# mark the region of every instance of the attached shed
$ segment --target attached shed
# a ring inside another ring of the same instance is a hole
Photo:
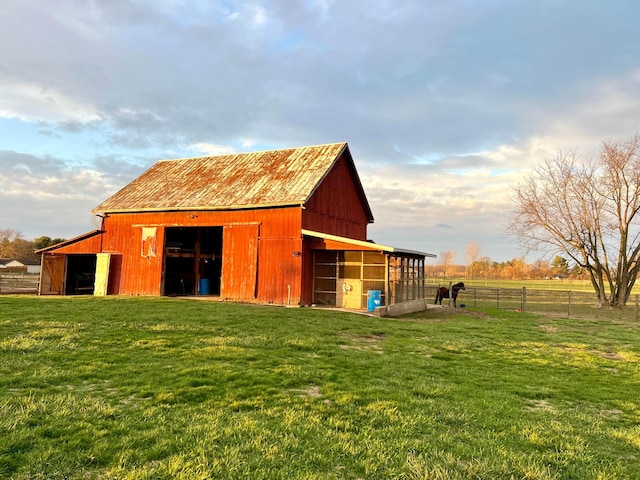
[[[341,271],[355,276],[353,267],[340,270],[341,258],[349,257],[346,266],[351,267],[357,255],[349,252],[360,252],[359,301],[350,303],[346,308],[363,308],[366,304],[366,290],[375,285],[392,302],[398,297],[391,287],[397,258],[415,261],[411,275],[424,279],[424,253],[399,250],[367,242],[367,225],[373,222],[373,216],[347,144],[337,143],[298,148],[161,161],[95,208],[92,213],[102,218],[101,229],[39,251],[42,255],[41,294],[210,295],[226,300],[289,305],[322,304],[344,306],[344,285],[338,282]],[[328,268],[324,259],[344,252],[335,258],[336,282],[328,281],[320,273]],[[366,276],[375,270],[375,277]]]

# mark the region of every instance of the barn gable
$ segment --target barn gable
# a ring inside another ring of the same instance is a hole
[[[367,233],[367,225],[374,221],[363,189],[349,153],[347,151],[335,164],[315,190],[305,206],[302,228],[360,240],[365,240]]]

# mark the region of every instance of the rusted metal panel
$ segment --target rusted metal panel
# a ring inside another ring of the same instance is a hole
[[[139,177],[94,209],[94,212],[106,212],[232,209],[304,204],[322,181],[337,160],[348,148],[346,142],[317,146],[196,158],[159,161]]]

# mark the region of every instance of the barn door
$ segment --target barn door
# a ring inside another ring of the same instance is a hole
[[[63,295],[64,291],[65,265],[65,256],[61,255],[50,255],[44,254],[42,258],[42,266],[40,278],[39,293],[41,295]]]
[[[94,296],[103,296],[107,295],[110,261],[111,257],[111,253],[98,253],[97,255],[95,275],[94,292]]]
[[[238,300],[255,298],[257,285],[257,269],[259,224],[232,224],[224,227],[223,234],[221,288],[221,297]]]

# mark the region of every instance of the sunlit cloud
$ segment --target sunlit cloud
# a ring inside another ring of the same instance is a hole
[[[218,155],[230,154],[235,153],[235,149],[231,146],[210,144],[208,143],[197,143],[189,146],[189,148],[205,154],[213,156]]]
[[[63,93],[41,85],[4,80],[0,84],[0,117],[18,119],[31,122],[57,122],[72,121],[89,122],[101,119],[99,113],[91,106]]]

